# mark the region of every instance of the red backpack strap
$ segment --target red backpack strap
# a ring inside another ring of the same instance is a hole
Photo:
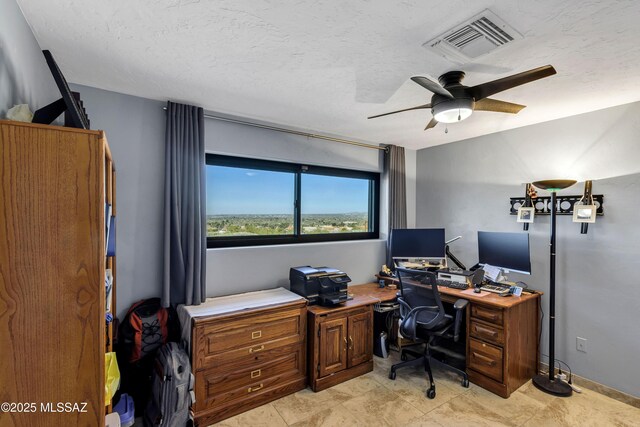
[[[169,317],[168,310],[163,307],[159,310],[157,314],[161,329],[162,339],[163,344],[167,342],[168,340],[169,334],[168,327]]]

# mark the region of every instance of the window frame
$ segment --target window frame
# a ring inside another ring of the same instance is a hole
[[[287,162],[241,157],[210,153],[206,153],[205,167],[210,166],[217,166],[246,168],[277,172],[289,172],[294,174],[294,231],[293,235],[245,236],[213,237],[207,236],[207,249],[252,246],[290,244],[375,239],[379,239],[380,211],[380,173]],[[302,192],[301,185],[302,177],[304,173],[320,175],[349,178],[369,179],[369,199],[368,220],[374,231],[349,233],[305,234],[301,233],[301,198]]]

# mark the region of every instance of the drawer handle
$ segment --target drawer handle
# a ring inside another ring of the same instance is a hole
[[[261,338],[262,334],[261,329],[260,331],[256,331],[252,332],[251,337],[251,339],[256,339]]]
[[[498,334],[497,331],[496,331],[478,326],[476,324],[475,328],[477,333],[485,334],[493,337],[497,337]]]
[[[263,388],[265,384],[261,383],[257,386],[251,387],[248,388],[247,392],[250,393],[255,392]]]
[[[352,350],[353,348],[353,340],[351,336],[349,336],[350,345],[349,348],[350,349]]]
[[[259,347],[250,348],[249,351],[250,354],[262,351],[265,347],[264,345],[260,345]]]
[[[490,366],[492,366],[496,364],[495,360],[494,360],[482,355],[475,352],[473,352],[474,357],[482,361]]]
[[[261,376],[261,369],[257,369],[259,370],[255,370],[250,373],[250,377],[253,379]]]
[[[344,346],[344,351],[347,351],[348,347],[348,342],[346,337],[342,338],[344,339],[345,347]]]

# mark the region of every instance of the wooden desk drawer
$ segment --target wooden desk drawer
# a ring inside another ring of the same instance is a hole
[[[214,368],[198,372],[196,376],[196,411],[207,409],[238,399],[244,398],[260,391],[267,391],[270,387],[277,386],[286,380],[305,376],[304,345],[300,344],[283,348],[279,355],[257,364],[253,363],[245,366],[222,369]]]
[[[489,307],[484,306],[473,303],[471,306],[471,316],[492,323],[503,326],[503,310],[499,308],[495,308]]]
[[[271,340],[293,336],[303,337],[301,314],[300,310],[290,310],[284,313],[274,313],[270,315],[235,321],[222,322],[219,324],[205,325],[202,332],[205,340],[205,346],[207,354],[213,354],[246,346],[254,346]]]
[[[470,321],[470,335],[477,338],[484,340],[490,341],[495,343],[503,345],[504,343],[504,330],[489,324],[480,322],[472,319]]]
[[[468,366],[486,376],[494,379],[497,381],[502,382],[503,378],[503,351],[501,348],[470,338],[469,341],[469,357]]]

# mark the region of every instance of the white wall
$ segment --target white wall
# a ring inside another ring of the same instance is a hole
[[[557,226],[557,281],[556,358],[565,360],[577,374],[640,397],[640,370],[636,368],[640,347],[640,310],[640,276],[636,273],[640,254],[640,226],[636,214],[640,209],[640,117],[640,103],[635,103],[421,150],[417,157],[417,226],[422,227],[446,226],[448,238],[461,234],[464,239],[453,244],[451,249],[467,266],[477,262],[477,230],[496,231],[522,231],[522,227],[509,212],[509,197],[524,195],[524,183],[540,179],[573,178],[581,181],[593,179],[593,192],[605,196],[605,215],[592,224],[587,235],[580,235],[580,224],[573,224],[570,217],[560,217]],[[512,275],[515,280],[523,280],[535,289],[548,292],[549,236],[549,217],[537,217],[530,229],[532,276]],[[576,351],[577,336],[588,338],[587,353]],[[547,351],[548,314],[544,319],[542,350]],[[560,194],[581,194],[584,186],[580,183]],[[548,294],[542,297],[544,312],[548,313]]]

